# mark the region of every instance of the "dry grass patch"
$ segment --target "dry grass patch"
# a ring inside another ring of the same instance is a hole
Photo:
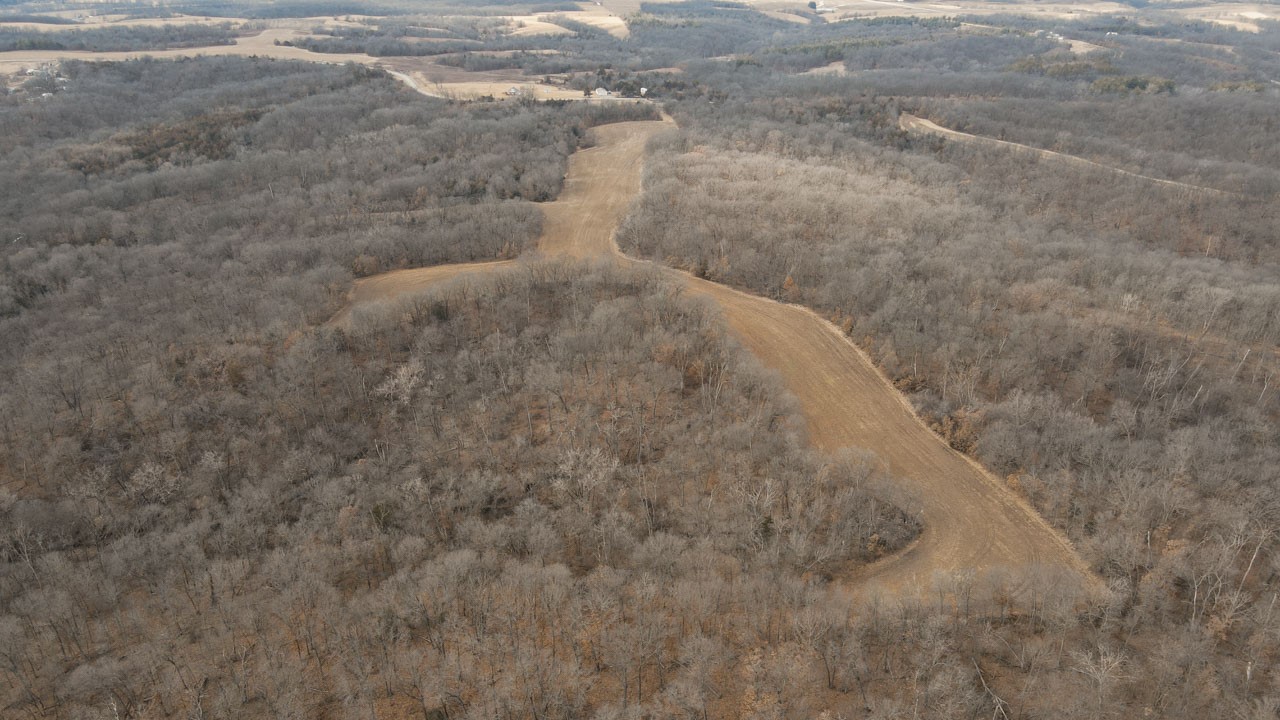
[[[1187,7],[1171,7],[1172,11],[1190,19],[1209,22],[1251,32],[1261,32],[1257,21],[1280,21],[1280,6],[1260,3],[1214,3]]]
[[[547,16],[511,16],[506,18],[512,28],[511,35],[519,37],[528,36],[546,35],[553,36],[574,34],[568,28],[543,20]]]
[[[773,10],[760,10],[761,13],[775,19],[801,24],[810,24],[810,19],[801,15],[796,14],[792,12]]]
[[[101,52],[83,51],[22,51],[0,52],[0,75],[14,74],[28,68],[72,59],[90,61],[124,61],[148,57],[160,59],[207,56],[253,56],[333,64],[352,62],[365,65],[379,65],[379,59],[361,53],[317,53],[301,48],[275,43],[298,40],[309,35],[305,32],[288,28],[271,28],[253,36],[237,38],[235,44],[190,48],[153,50]]]
[[[814,75],[818,76],[831,75],[842,76],[848,73],[847,69],[843,61],[836,61],[827,65],[810,69],[799,74],[804,75]]]
[[[610,12],[603,8],[584,4],[587,9],[580,13],[565,13],[564,15],[571,20],[589,25],[605,31],[617,38],[625,38],[629,36],[630,32],[623,18]]]

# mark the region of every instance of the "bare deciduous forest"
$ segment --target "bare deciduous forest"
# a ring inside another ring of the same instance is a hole
[[[71,28],[54,3],[0,1],[0,50],[140,50],[224,44],[273,22],[296,22],[309,50],[404,58],[406,72],[503,70],[551,85],[646,99],[536,102],[523,94],[467,102],[426,97],[380,68],[235,57],[56,63],[8,77],[0,106],[0,717],[25,718],[1204,718],[1275,719],[1280,708],[1277,524],[1280,520],[1280,23],[1257,19],[1258,32],[1186,19],[1155,3],[1130,15],[891,17],[839,20],[798,2],[788,19],[733,2],[634,3],[623,36],[603,30],[592,3],[177,3],[161,8],[122,7],[118,26]],[[801,403],[727,328],[720,309],[659,266],[539,257],[544,203],[561,197],[572,152],[590,152],[596,126],[666,114],[677,124],[649,141],[641,190],[615,235],[624,254],[819,313],[867,353],[943,443],[984,466],[1068,539],[1097,582],[1070,589],[1047,568],[942,568],[918,587],[869,594],[858,580],[929,533],[912,498],[872,450],[812,448]],[[387,302],[348,307],[355,280],[402,268],[521,258],[521,262]],[[914,131],[906,113],[966,135]],[[534,21],[561,28],[557,35],[522,32]],[[178,13],[235,20],[185,25]]]

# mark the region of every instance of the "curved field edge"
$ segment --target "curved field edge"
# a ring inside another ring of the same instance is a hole
[[[1062,591],[1090,589],[1097,581],[1066,538],[1046,522],[1024,499],[971,458],[952,449],[926,426],[905,398],[849,338],[808,308],[784,304],[663,268],[693,295],[708,298],[720,308],[731,332],[763,365],[778,373],[787,389],[798,399],[813,445],[827,452],[856,447],[873,451],[900,482],[923,522],[923,534],[903,551],[868,566],[846,580],[857,593],[925,594],[949,578],[1008,577],[1009,591],[1018,594],[1029,577],[1055,576]],[[572,154],[562,197],[542,206],[546,219],[536,255],[642,264],[619,253],[612,233],[639,193],[645,144],[653,134],[675,126],[669,117],[663,120],[618,123],[595,128],[596,145]],[[349,306],[332,320],[336,323],[359,322],[358,305],[370,302],[389,302],[471,274],[499,272],[523,265],[524,259],[400,270],[363,278],[352,289]]]
[[[1118,168],[1081,157],[998,139],[976,135],[943,127],[927,119],[907,113],[900,113],[899,118],[899,127],[903,132],[936,136],[959,142],[982,144],[1030,154],[1040,158],[1095,168],[1157,184],[1165,187],[1219,196],[1232,194],[1222,190],[1154,177]]]

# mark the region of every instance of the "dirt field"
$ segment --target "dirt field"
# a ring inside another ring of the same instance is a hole
[[[550,17],[557,16],[602,29],[618,38],[629,37],[629,30],[622,16],[602,6],[598,6],[593,3],[579,3],[582,10],[518,16],[509,16],[505,18],[512,28],[511,34],[515,36],[544,35],[561,35],[572,34],[572,30],[547,21]]]
[[[899,478],[926,526],[922,537],[907,551],[867,568],[851,582],[858,595],[879,587],[893,593],[928,594],[937,573],[1007,571],[1056,574],[1075,588],[1090,574],[1066,541],[1004,484],[969,459],[950,449],[915,416],[906,400],[836,328],[805,308],[782,304],[670,271],[683,280],[693,295],[710,298],[719,305],[733,334],[767,366],[779,372],[788,389],[799,398],[814,445],[827,451],[851,447],[872,449]],[[668,121],[623,123],[596,128],[596,145],[571,156],[565,190],[557,201],[543,205],[546,218],[537,256],[597,257],[635,263],[618,254],[612,233],[640,188],[644,145],[651,135],[673,125]],[[352,305],[393,299],[473,272],[489,272],[521,266],[520,260],[397,271],[359,281],[352,293]],[[350,309],[333,321],[351,322]]]
[[[383,68],[417,92],[434,97],[468,100],[490,97],[500,101],[528,97],[540,100],[585,100],[581,92],[557,85],[544,83],[513,70],[474,72],[440,64],[430,57],[374,57],[361,53],[334,54],[313,52],[302,48],[277,43],[293,42],[311,36],[310,31],[316,27],[357,26],[364,20],[377,21],[373,16],[342,16],[282,19],[254,23],[269,26],[256,34],[237,38],[235,44],[192,48],[118,52],[64,51],[26,51],[0,52],[0,76],[16,76],[22,70],[68,59],[118,61],[147,57],[164,58],[203,56],[254,56],[334,64],[351,62]],[[228,22],[237,26],[245,25],[246,20],[183,16],[175,18],[127,20],[120,16],[96,16],[76,25],[32,25],[42,30],[68,30],[121,25],[190,24],[194,22]],[[581,2],[582,10],[559,14],[603,29],[619,37],[629,34],[625,22],[611,8]],[[508,16],[515,34],[572,34],[567,28],[538,20],[543,16]],[[29,23],[10,23],[0,27],[26,27]],[[519,89],[519,95],[506,94],[512,86]],[[423,42],[440,41],[432,38],[417,38]],[[524,27],[515,30],[515,22],[523,23]],[[612,98],[603,101],[620,101]]]
[[[800,24],[810,24],[810,20],[803,16],[788,12],[772,10],[761,10],[762,13],[772,18]]]
[[[480,263],[464,263],[393,271],[357,280],[351,292],[349,305],[328,322],[330,326],[346,326],[352,321],[353,311],[358,313],[358,308],[373,303],[392,302],[401,297],[430,288],[460,277],[514,267],[516,261],[495,261]]]
[[[623,17],[640,12],[641,4],[645,2],[677,2],[680,0],[600,0],[600,6],[615,14]],[[587,2],[580,5],[586,5],[594,3]]]
[[[580,13],[566,13],[568,17],[574,20],[606,31],[615,37],[622,38],[628,37],[630,32],[622,16],[602,6],[597,6],[592,3],[579,3],[584,10]]]
[[[525,94],[539,100],[583,100],[582,92],[538,82],[515,71],[473,72],[438,64],[428,57],[374,57],[360,53],[337,54],[312,52],[303,48],[277,44],[310,36],[305,31],[290,27],[273,27],[251,36],[241,37],[232,45],[161,50],[110,52],[70,51],[22,51],[0,52],[0,76],[14,75],[25,69],[69,59],[106,61],[121,61],[144,57],[165,58],[204,56],[253,56],[333,64],[354,63],[384,68],[414,90],[429,96],[466,100],[489,96],[500,100],[511,99],[504,93],[514,85]]]
[[[915,0],[825,0],[817,4],[827,20],[840,20],[861,17],[915,17],[932,18],[1008,14],[1061,19],[1084,18],[1103,14],[1133,16],[1133,6],[1109,0],[1082,3],[1021,0],[1006,2],[983,0],[952,0],[948,2],[923,2]],[[1151,9],[1172,12],[1192,20],[1206,21],[1253,32],[1260,32],[1260,20],[1280,20],[1280,6],[1266,3],[1180,3],[1171,2],[1152,5]],[[751,7],[776,17],[779,11],[806,9],[807,2],[800,0],[743,0]],[[1092,48],[1072,42],[1074,52],[1091,52]]]
[[[878,372],[867,357],[832,325],[805,308],[781,304],[690,277],[691,292],[717,300],[735,336],[767,366],[781,373],[787,387],[800,401],[814,445],[828,451],[854,447],[873,449],[917,504],[925,529],[920,539],[904,553],[868,568],[857,580],[862,586],[875,585],[892,592],[928,593],[936,571],[974,570],[979,575],[996,570],[1024,571],[1041,566],[1088,574],[1067,542],[1006,485],[966,457],[949,448],[917,418],[904,397]]]
[[[607,125],[595,128],[596,145],[573,154],[570,158],[564,187],[558,199],[541,205],[544,219],[537,255],[571,257],[576,259],[618,257],[613,232],[639,191],[644,146],[653,133],[673,124],[662,122],[634,122]],[[426,289],[459,276],[477,272],[490,272],[515,266],[514,260],[461,264],[393,271],[357,280],[351,294],[351,306],[377,301],[385,302]],[[350,320],[350,307],[330,321],[341,324]]]
[[[49,32],[56,32],[113,27],[145,26],[154,27],[173,25],[216,25],[229,24],[238,28],[251,22],[258,26],[307,30],[320,26],[327,27],[361,27],[359,20],[379,20],[379,16],[324,16],[262,20],[250,20],[237,18],[179,15],[163,18],[133,18],[123,15],[87,15],[77,24],[52,24],[21,22],[16,23],[0,22],[0,29],[8,28]],[[65,17],[76,17],[81,11],[69,11],[64,13],[41,13],[48,15],[61,15]]]
[[[568,35],[573,33],[568,28],[538,19],[545,16],[532,16],[513,16],[506,18],[512,29],[509,35],[520,37],[538,35]]]
[[[1107,49],[1103,47],[1086,41],[1071,39],[1064,39],[1069,46],[1072,52],[1079,54],[1086,54]]]
[[[205,56],[254,56],[335,64],[351,62],[384,68],[414,90],[429,96],[463,100],[491,97],[500,100],[512,99],[506,93],[513,85],[521,89],[521,97],[532,97],[539,100],[583,100],[581,92],[536,81],[515,71],[471,72],[439,64],[429,57],[374,57],[361,53],[336,54],[315,52],[278,43],[292,42],[310,36],[310,30],[319,26],[331,27],[360,25],[359,20],[377,20],[369,15],[301,18],[264,21],[268,28],[254,35],[237,38],[235,44],[192,48],[118,52],[64,51],[26,51],[0,52],[0,76],[12,76],[23,70],[68,59],[118,61],[147,57],[166,58]],[[237,26],[245,25],[246,20],[182,16],[174,18],[126,20],[121,16],[95,16],[78,25],[44,25],[25,23],[0,24],[0,28],[17,27],[54,31],[111,26],[181,24],[227,22]],[[583,2],[583,10],[563,14],[577,21],[596,26],[620,37],[628,34],[624,20],[603,7]],[[513,34],[571,34],[571,30],[538,20],[541,16],[513,16],[507,20],[523,23]]]
[[[491,97],[497,100],[506,100],[518,97],[531,97],[537,100],[585,100],[582,92],[562,87],[531,82],[527,79],[511,80],[498,82],[486,81],[434,83],[426,79],[423,72],[402,73],[392,70],[392,74],[408,84],[417,91],[429,96],[460,100],[473,100],[485,97]],[[515,86],[520,92],[520,96],[508,96],[506,91]]]
[[[1141,179],[1168,187],[1200,193],[1219,195],[1231,194],[1221,190],[1148,176],[1095,162],[1084,158],[1007,141],[955,131],[938,125],[926,119],[905,113],[901,113],[899,120],[900,129],[910,132],[936,135],[960,142],[982,143],[1036,155],[1051,160],[1089,166],[1099,168],[1118,174]]]
[[[843,61],[836,61],[827,65],[804,71],[799,75],[833,75],[842,76],[848,74],[847,69]]]
[[[594,129],[596,145],[571,155],[563,191],[557,200],[543,205],[544,217],[543,234],[539,242],[539,253],[548,256],[565,256],[577,259],[614,256],[618,253],[612,235],[639,191],[645,144],[653,133],[675,123],[665,122],[616,123]]]
[[[1058,2],[1001,2],[962,0],[947,2],[931,2],[884,0],[825,0],[817,5],[828,21],[864,17],[955,17],[961,15],[1017,14],[1032,17],[1072,18],[1103,14],[1133,14],[1132,6],[1106,0],[1084,3]],[[760,11],[807,10],[807,2],[803,0],[745,0],[746,4]]]
[[[247,21],[241,19],[221,18],[181,15],[165,18],[128,18],[124,16],[102,15],[100,16],[88,16],[76,24],[54,24],[23,22],[0,22],[0,29],[17,29],[42,32],[56,32],[113,27],[145,26],[150,27],[173,25],[213,25],[230,24],[234,26],[240,26]]]
[[[286,28],[272,28],[253,36],[237,38],[235,45],[227,45],[161,50],[109,52],[73,51],[22,51],[0,52],[0,74],[11,74],[22,68],[71,59],[106,61],[121,61],[144,57],[163,58],[206,56],[254,56],[337,64],[352,62],[369,65],[380,64],[380,59],[363,54],[340,54],[316,53],[300,48],[275,44],[276,41],[290,41],[306,35],[303,31]]]
[[[1169,9],[1189,19],[1211,22],[1251,32],[1259,32],[1261,28],[1256,21],[1263,20],[1280,20],[1280,6],[1264,3],[1207,3],[1202,5],[1173,5]]]

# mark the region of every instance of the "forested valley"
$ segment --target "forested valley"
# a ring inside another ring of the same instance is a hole
[[[475,712],[579,715],[602,698],[621,708],[673,683],[672,704],[703,710],[714,703],[710,675],[734,666],[740,634],[758,649],[779,645],[797,607],[821,622],[839,621],[837,593],[823,581],[904,546],[918,529],[875,460],[863,453],[824,458],[805,448],[803,424],[773,379],[725,337],[712,312],[652,273],[555,263],[386,309],[359,311],[354,331],[327,326],[353,276],[401,266],[517,255],[539,230],[534,201],[557,194],[567,154],[586,140],[591,124],[650,115],[650,106],[460,106],[419,98],[388,78],[353,69],[237,59],[186,63],[76,64],[65,69],[76,90],[10,115],[7,174],[32,192],[9,200],[6,221],[27,229],[6,258],[5,354],[4,459],[5,475],[23,479],[4,493],[6,707],[37,715],[80,716],[105,707],[136,716],[205,712],[220,716]],[[138,102],[160,86],[188,88],[167,103]],[[512,668],[508,679],[476,696],[498,667]]]
[[[730,2],[639,3],[622,38],[583,22],[587,4],[494,2],[477,9],[387,3],[297,42],[318,53],[361,52],[638,96],[646,101],[465,101],[426,97],[381,68],[236,57],[62,63],[0,99],[0,717],[23,718],[173,717],[492,718],[1276,718],[1280,710],[1280,474],[1280,27],[1263,20],[1257,33],[1150,13],[1050,21],[1017,16],[828,20],[799,3],[790,20]],[[943,443],[984,466],[1068,540],[1093,577],[1073,591],[1044,568],[941,569],[914,588],[869,591],[858,581],[930,532],[887,465],[868,449],[815,450],[800,402],[731,333],[715,303],[691,295],[667,268],[815,311],[865,352]],[[594,127],[666,114],[676,121],[646,148],[642,189],[615,236],[634,263],[546,258],[537,249],[545,204],[563,195],[570,155],[595,143]],[[229,43],[243,27],[178,25],[90,30],[0,30],[0,49],[153,49]],[[355,281],[393,270],[515,258],[520,262],[392,301],[349,307]],[[286,3],[266,9],[233,1],[171,9],[250,19],[357,13],[359,4]],[[517,34],[503,17],[540,13],[565,34]],[[908,118],[924,118],[965,136],[919,132]],[[28,19],[40,3],[4,3]]]

